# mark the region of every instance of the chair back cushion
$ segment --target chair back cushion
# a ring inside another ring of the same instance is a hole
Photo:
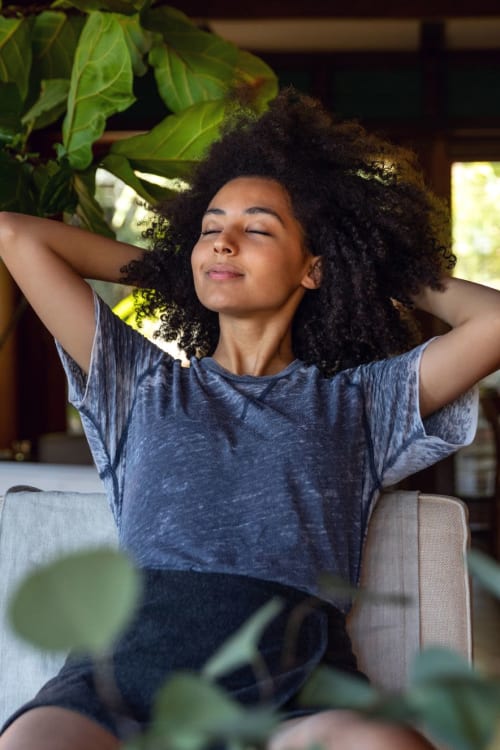
[[[453,497],[405,491],[391,491],[382,495],[372,515],[363,552],[361,585],[374,592],[399,594],[412,600],[404,607],[388,603],[357,602],[348,618],[348,626],[360,667],[374,682],[390,690],[400,690],[406,683],[411,663],[418,650],[433,645],[447,646],[472,661],[472,635],[469,578],[465,563],[465,554],[470,542],[466,504]]]
[[[29,571],[65,553],[81,548],[107,544],[116,545],[116,529],[104,494],[46,491],[36,491],[25,489],[16,492],[14,488],[5,495],[0,506],[0,661],[1,669],[0,710],[0,726],[7,717],[23,703],[33,697],[40,687],[58,671],[64,660],[66,654],[52,654],[40,652],[14,635],[6,620],[6,610],[10,594]]]
[[[470,545],[470,535],[467,506],[455,497],[440,495],[421,494],[419,499],[419,567],[420,623],[420,647],[431,645],[451,646],[471,662],[472,658],[472,626],[470,580],[465,562],[466,553]]]
[[[348,620],[348,626],[360,669],[368,674],[372,681],[391,690],[396,690],[404,686],[412,657],[418,649],[420,641],[419,610],[418,521],[418,493],[394,491],[382,495],[373,512],[363,552],[361,586],[371,592],[402,596],[410,601],[405,606],[387,601],[368,603],[361,600],[355,603]]]

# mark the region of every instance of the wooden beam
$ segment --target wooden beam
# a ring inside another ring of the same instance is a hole
[[[377,4],[370,0],[298,0],[256,0],[251,3],[236,3],[232,0],[181,0],[175,6],[190,16],[202,19],[251,19],[294,18],[418,18],[426,19],[465,18],[492,16],[500,16],[500,6],[498,0],[478,0],[474,4],[467,0],[415,0],[411,3],[406,3],[399,0],[380,0]],[[160,1],[159,5],[171,3]]]

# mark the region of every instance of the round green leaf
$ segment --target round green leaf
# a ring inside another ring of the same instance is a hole
[[[137,604],[140,588],[139,574],[125,555],[115,549],[102,548],[68,555],[38,570],[27,578],[14,595],[9,605],[9,617],[12,627],[21,637],[42,649],[52,651],[65,651],[72,649],[100,654],[106,651],[129,622]]]
[[[307,706],[329,706],[335,708],[345,708],[369,711],[375,705],[382,700],[382,694],[377,688],[358,678],[326,666],[320,666],[314,670],[302,689],[299,698],[300,705]]]

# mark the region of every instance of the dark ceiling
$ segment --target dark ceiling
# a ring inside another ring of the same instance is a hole
[[[402,0],[304,0],[253,0],[247,3],[230,0],[179,0],[174,6],[193,17],[220,19],[291,18],[413,18],[434,19],[500,16],[500,0],[479,0],[475,2],[468,0],[416,0],[409,2]]]

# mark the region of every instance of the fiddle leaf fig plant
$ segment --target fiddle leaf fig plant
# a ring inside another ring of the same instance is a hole
[[[113,235],[95,195],[95,172],[101,165],[129,185],[151,206],[171,196],[171,189],[157,184],[142,173],[172,179],[185,179],[217,133],[235,93],[259,113],[277,93],[277,77],[263,61],[210,32],[200,29],[182,11],[152,0],[55,0],[30,6],[4,2],[0,10],[0,209],[51,217],[78,216],[81,224],[98,233]],[[119,138],[120,123],[132,108],[150,108],[152,96],[156,102],[154,117],[149,116],[148,126],[135,125],[136,135]],[[113,137],[104,138],[113,117]],[[141,83],[148,78],[149,88]]]
[[[235,96],[257,112],[263,111],[278,91],[277,76],[261,59],[208,31],[201,29],[179,10],[155,0],[51,0],[34,4],[0,3],[0,209],[79,222],[81,226],[104,236],[116,236],[95,196],[96,172],[101,166],[129,186],[150,206],[169,199],[174,191],[157,178],[186,181],[192,169],[217,134]],[[137,132],[124,138],[119,130]],[[0,343],[7,338],[0,330]],[[148,112],[146,125],[142,111]]]

